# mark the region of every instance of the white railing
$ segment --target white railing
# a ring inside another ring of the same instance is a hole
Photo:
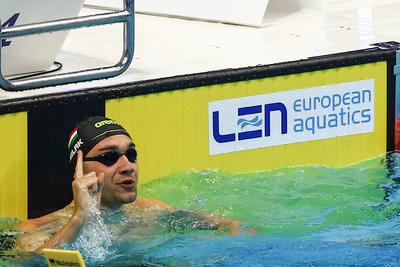
[[[133,58],[134,50],[134,0],[124,0],[124,10],[116,12],[72,18],[10,27],[0,30],[0,40],[3,39],[50,32],[67,30],[118,23],[124,23],[124,49],[120,60],[116,65],[98,68],[81,70],[72,72],[49,75],[23,79],[10,80],[5,78],[1,70],[1,44],[0,47],[0,88],[9,91],[18,91],[58,85],[109,78],[114,77],[124,72],[129,66]]]

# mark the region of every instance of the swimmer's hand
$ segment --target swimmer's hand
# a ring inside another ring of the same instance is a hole
[[[74,177],[74,181],[72,183],[73,194],[74,198],[75,210],[75,215],[86,217],[89,210],[89,201],[92,201],[93,196],[95,196],[97,201],[98,206],[100,203],[101,197],[104,181],[104,173],[95,174],[95,172],[91,172],[87,174],[83,174],[83,156],[82,151],[78,151],[77,160]]]
[[[90,201],[93,201],[93,197],[96,197],[98,205],[100,202],[104,180],[104,173],[95,174],[94,172],[83,175],[83,155],[81,151],[78,151],[77,160],[74,177],[74,181],[72,183],[73,193],[75,208],[74,213],[63,227],[54,235],[41,246],[34,251],[40,252],[45,248],[57,248],[66,243],[74,241],[80,232],[84,224],[89,213],[89,207]]]
[[[227,219],[220,216],[208,214],[199,211],[191,210],[177,210],[165,215],[160,219],[163,224],[170,230],[180,232],[184,231],[188,229],[209,230],[216,230],[233,235],[239,235],[241,230],[241,222],[237,220],[231,219]]]
[[[239,235],[241,232],[241,222],[238,220],[232,219],[228,219],[218,216],[212,215],[208,215],[207,218],[211,221],[217,225],[217,230],[227,233],[231,235]]]

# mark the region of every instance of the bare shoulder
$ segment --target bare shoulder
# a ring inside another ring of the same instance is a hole
[[[45,224],[53,221],[65,216],[70,216],[73,206],[69,205],[61,209],[46,215],[37,218],[25,220],[16,226],[16,230],[23,232],[28,232],[33,230]]]
[[[144,209],[153,208],[161,210],[166,210],[171,209],[173,208],[169,205],[159,200],[155,199],[152,199],[142,198],[137,200],[131,204],[128,205],[127,208],[132,209]]]

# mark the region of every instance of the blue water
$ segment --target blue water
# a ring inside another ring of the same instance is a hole
[[[127,238],[115,240],[111,246],[106,259],[93,259],[88,255],[84,255],[89,266],[398,266],[400,262],[400,191],[398,182],[400,175],[400,155],[393,153],[344,168],[331,168],[323,166],[305,166],[240,174],[235,174],[214,170],[194,171],[175,174],[141,186],[138,191],[142,197],[150,197],[159,199],[179,209],[197,210],[229,218],[235,218],[242,222],[241,234],[236,236],[212,230],[176,229],[172,231],[162,230],[151,234],[144,238]],[[5,251],[0,259],[7,266],[45,266],[45,261],[41,256],[29,253],[14,253]]]
[[[242,236],[236,237],[226,237],[216,236],[207,238],[193,236],[181,235],[152,246],[146,246],[129,243],[123,243],[113,246],[119,253],[114,253],[105,261],[89,262],[88,266],[221,266],[398,266],[400,259],[400,248],[397,242],[386,244],[360,244],[348,242],[323,241],[310,238],[297,238],[293,239],[283,238],[271,238],[263,236],[246,237]],[[19,254],[16,259],[9,260],[5,266],[46,266],[44,259],[38,255],[28,254]]]

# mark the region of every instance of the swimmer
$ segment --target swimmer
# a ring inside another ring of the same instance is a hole
[[[30,219],[18,225],[18,230],[24,233],[17,242],[17,249],[28,251],[40,251],[44,248],[58,248],[75,240],[82,229],[89,214],[89,203],[94,196],[102,208],[126,214],[132,214],[136,219],[131,221],[136,222],[135,229],[140,229],[143,218],[153,218],[154,211],[167,211],[171,214],[177,211],[179,216],[184,213],[175,210],[167,204],[157,200],[137,198],[138,172],[138,163],[136,146],[133,142],[129,133],[119,124],[114,120],[99,116],[94,116],[86,119],[77,124],[76,128],[71,132],[68,145],[71,166],[75,166],[74,179],[72,183],[73,201],[62,209],[36,219]],[[235,220],[226,220],[216,216],[205,215],[195,212],[195,218],[202,218],[201,229],[209,228],[223,230],[235,234],[239,233],[240,223]]]

